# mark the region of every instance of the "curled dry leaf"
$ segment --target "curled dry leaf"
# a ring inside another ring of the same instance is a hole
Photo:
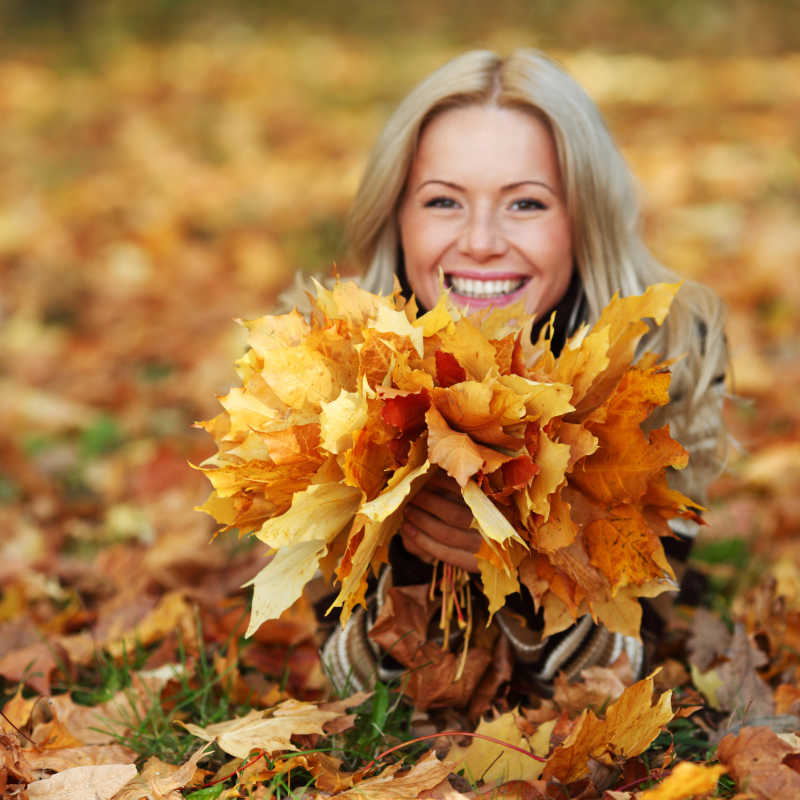
[[[177,790],[187,786],[194,776],[199,760],[203,758],[210,748],[208,744],[200,748],[182,765],[176,766],[168,764],[155,757],[151,757],[145,764],[142,772],[127,783],[113,796],[113,800],[141,800],[141,798],[156,798],[166,800],[181,800],[182,796]]]
[[[737,735],[729,734],[720,741],[717,751],[717,757],[740,786],[760,800],[769,800],[800,796],[800,774],[785,762],[786,758],[798,751],[767,727],[746,727]]]
[[[308,320],[296,312],[247,322],[250,350],[236,363],[242,384],[220,400],[225,411],[202,426],[215,437],[219,451],[200,466],[215,489],[203,507],[225,528],[255,535],[278,552],[253,581],[255,591],[249,634],[291,605],[321,564],[336,571],[343,622],[364,598],[368,572],[387,560],[388,542],[400,525],[404,506],[438,468],[457,479],[486,546],[477,554],[491,613],[524,582],[545,613],[545,634],[556,632],[587,611],[613,630],[638,636],[640,616],[638,598],[674,588],[674,577],[659,541],[671,516],[696,517],[688,498],[667,488],[665,469],[684,467],[688,454],[663,428],[645,434],[640,425],[656,407],[668,403],[669,372],[651,356],[634,363],[637,343],[648,330],[647,318],[662,323],[678,285],[656,284],[639,297],[614,298],[593,328],[582,327],[555,358],[545,330],[536,344],[530,341],[531,322],[517,306],[467,318],[443,295],[434,309],[418,317],[415,301],[405,302],[398,289],[389,297],[373,295],[350,283],[336,283],[331,290],[318,286]]]

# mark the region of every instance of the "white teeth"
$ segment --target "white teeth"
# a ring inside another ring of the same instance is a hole
[[[478,299],[497,297],[510,294],[516,291],[525,283],[525,279],[503,280],[480,280],[449,275],[450,285],[455,292],[460,295]]]

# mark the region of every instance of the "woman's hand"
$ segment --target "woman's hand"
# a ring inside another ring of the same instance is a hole
[[[405,508],[401,535],[406,550],[426,562],[442,561],[472,572],[478,572],[478,563],[475,554],[480,548],[482,538],[478,531],[470,527],[474,516],[462,498],[459,486],[455,480],[445,475],[431,479]]]

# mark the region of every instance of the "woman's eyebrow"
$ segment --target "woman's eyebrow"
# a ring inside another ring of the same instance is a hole
[[[440,179],[428,179],[417,186],[417,191],[423,188],[429,184],[440,184],[452,189],[459,191],[465,191],[464,187],[458,184],[448,181]]]
[[[528,179],[505,185],[501,187],[501,191],[505,192],[515,190],[529,184],[539,186],[544,188],[553,194],[556,194],[556,190],[546,182],[539,180]]]
[[[529,184],[539,186],[553,194],[557,194],[554,188],[547,183],[543,181],[531,179],[524,180],[515,182],[501,186],[500,189],[503,192],[512,191]],[[459,191],[467,191],[464,187],[456,183],[440,179],[429,179],[419,184],[415,191],[418,191],[430,184],[438,184]]]

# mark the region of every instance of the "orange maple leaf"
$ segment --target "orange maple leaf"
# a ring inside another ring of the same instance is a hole
[[[585,710],[579,718],[573,730],[560,746],[555,749],[549,758],[543,774],[544,779],[554,778],[565,784],[579,780],[589,775],[589,758],[611,765],[644,752],[664,727],[674,717],[671,707],[671,692],[665,692],[652,704],[654,686],[652,675],[628,687],[618,699],[609,705],[603,719],[597,717],[592,710]]]

